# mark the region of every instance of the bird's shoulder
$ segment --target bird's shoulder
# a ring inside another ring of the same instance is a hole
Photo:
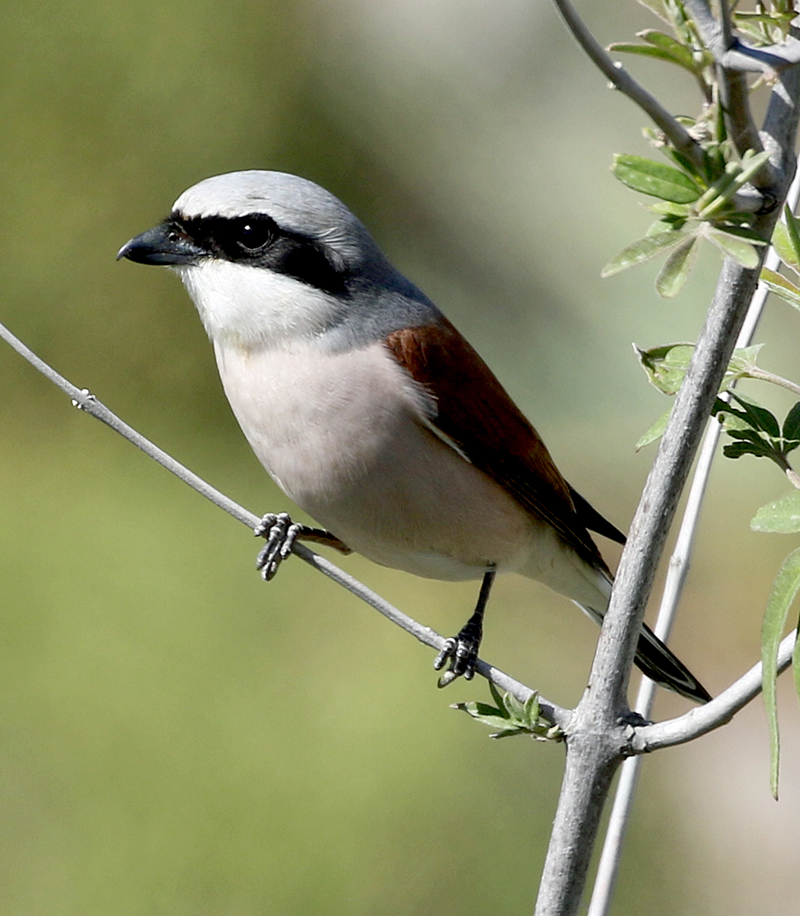
[[[436,320],[422,326],[399,329],[387,335],[386,345],[391,354],[416,383],[425,389],[431,400],[432,412],[424,419],[467,460],[500,484],[532,515],[548,523],[591,565],[606,570],[605,564],[576,508],[572,489],[561,474],[540,436],[515,403],[489,367],[459,331],[440,314]]]

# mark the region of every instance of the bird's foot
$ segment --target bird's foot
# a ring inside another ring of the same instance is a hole
[[[352,552],[338,537],[323,529],[311,527],[293,522],[289,514],[285,513],[266,513],[254,531],[255,536],[266,538],[266,544],[257,557],[256,566],[265,581],[270,581],[275,575],[280,565],[291,553],[295,542],[300,539],[325,546],[331,547],[346,555]]]
[[[483,620],[486,606],[496,573],[496,567],[492,563],[485,572],[476,606],[472,615],[456,636],[448,639],[434,661],[434,670],[440,670],[450,658],[450,666],[438,680],[438,687],[443,688],[462,675],[467,680],[473,679],[483,633]]]
[[[450,666],[438,680],[438,687],[443,688],[462,675],[467,681],[473,678],[482,636],[482,626],[471,618],[456,636],[447,639],[444,646],[437,656],[434,662],[434,669],[438,671],[450,660]]]
[[[635,728],[643,727],[652,724],[652,722],[638,712],[633,710],[628,710],[625,714],[620,717],[620,723]]]
[[[254,530],[255,536],[266,538],[266,544],[259,553],[256,562],[256,567],[265,581],[270,581],[275,575],[280,565],[291,553],[294,544],[298,537],[302,535],[303,528],[301,524],[292,522],[290,515],[284,512],[279,514],[271,513],[264,515],[259,524]]]

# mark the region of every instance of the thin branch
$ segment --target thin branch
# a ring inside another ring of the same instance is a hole
[[[795,395],[800,397],[800,385],[766,370],[754,366],[753,368],[748,370],[747,375],[750,378],[769,382],[777,386],[782,387]]]
[[[729,134],[740,157],[749,150],[763,152],[763,145],[751,112],[749,90],[746,78],[740,69],[723,65],[720,49],[727,53],[734,45],[737,40],[733,34],[728,0],[720,0],[720,22],[715,19],[704,0],[687,0],[687,4],[702,39],[712,52],[716,61],[722,107]],[[752,179],[753,186],[760,189],[771,189],[775,179],[772,169],[768,166],[761,169]]]
[[[719,422],[708,422],[676,542],[670,561],[658,616],[654,629],[658,637],[667,642],[686,579],[701,509],[722,430]],[[639,755],[628,759],[623,763],[594,885],[588,916],[607,916],[616,880],[620,855],[642,759]],[[770,292],[763,282],[757,290],[736,343],[737,348],[749,347]],[[649,678],[643,676],[634,708],[645,718],[649,718],[656,686]],[[786,202],[793,212],[800,197],[800,171],[793,180]],[[765,259],[765,267],[776,270],[781,259],[772,245]]]
[[[667,642],[688,571],[697,522],[722,426],[718,423],[709,421],[698,459],[681,526],[669,564],[662,600],[654,631],[659,638]],[[607,916],[617,877],[618,865],[643,758],[638,755],[624,760],[607,829],[587,916]],[[656,689],[655,683],[643,675],[634,707],[645,719],[649,718]]]
[[[718,64],[728,70],[777,74],[800,62],[800,40],[791,35],[782,43],[758,48],[751,46],[732,34],[730,26],[716,20],[706,0],[684,0],[685,5],[701,36],[704,43]],[[799,20],[797,17],[791,24],[793,28],[798,27]],[[723,17],[729,12],[723,9]]]
[[[583,22],[569,0],[553,0],[567,26],[586,54],[616,88],[637,104],[661,131],[674,148],[684,154],[702,174],[706,165],[702,147],[659,101],[633,79],[621,63],[614,61],[599,44]],[[749,114],[749,103],[746,84],[734,75],[724,81],[728,87],[724,104],[734,106],[732,110],[746,112],[740,117],[736,116],[731,128],[740,145],[736,147],[742,155],[748,148],[760,153],[763,149],[759,135]],[[760,213],[765,210],[765,202],[771,206],[774,199],[773,186],[776,178],[768,162],[753,178],[751,183],[758,193],[744,188],[734,196],[732,203],[740,213]],[[766,197],[760,191],[770,191]]]
[[[751,150],[758,153],[763,151],[763,145],[751,114],[749,89],[744,74],[738,71],[720,67],[720,83],[722,94],[721,100],[728,125],[728,131],[736,149],[740,156]],[[774,179],[769,168],[762,168],[752,177],[752,184],[759,188],[771,187]]]
[[[696,167],[702,171],[704,164],[703,152],[700,146],[685,129],[659,101],[634,80],[622,66],[611,58],[596,40],[580,18],[569,0],[553,0],[567,26],[583,50],[612,84],[617,89],[629,98],[644,111],[664,134],[675,148],[689,158]]]
[[[592,675],[595,699],[609,689],[617,709],[623,704],[628,675],[641,623],[665,539],[702,433],[758,279],[758,270],[747,270],[729,259],[724,265],[704,329],[701,333],[683,384],[678,394],[631,527],[628,544],[621,557],[614,590],[605,620]],[[633,622],[626,619],[632,612]]]
[[[618,757],[609,759],[610,748],[597,742],[614,733],[617,720],[625,714],[627,685],[641,625],[662,549],[703,428],[731,354],[736,336],[757,281],[757,273],[726,259],[709,313],[674,405],[629,532],[599,640],[587,690],[577,708],[567,739],[567,766],[537,901],[536,916],[571,916],[578,911],[590,855],[603,806],[615,767],[621,760],[622,746]],[[595,743],[585,741],[587,735],[595,737]]]
[[[746,76],[741,71],[718,64],[723,111],[734,145],[740,156],[751,150],[758,153],[763,151],[763,146],[757,129],[752,117],[749,90]],[[728,0],[720,0],[720,18],[722,38],[726,50],[730,49],[734,42]],[[769,167],[761,170],[753,176],[752,182],[755,187],[768,188],[774,183],[774,176]]]
[[[605,916],[608,912],[616,884],[622,847],[627,829],[632,802],[638,783],[642,757],[636,756],[623,761],[614,802],[607,827],[602,851],[588,909],[587,916]],[[642,678],[635,708],[649,707],[656,690],[656,684],[647,678]]]
[[[624,701],[624,692],[642,618],[666,535],[702,433],[756,288],[760,270],[748,270],[728,259],[723,266],[706,322],[696,345],[684,382],[679,391],[631,527],[628,543],[622,555],[610,604],[605,620],[592,673],[593,690],[588,699],[599,707],[604,689],[608,688],[618,709]],[[798,118],[797,96],[800,92],[798,71],[790,71],[772,93],[764,131],[772,139],[774,164],[783,177],[784,197],[795,168],[793,150]],[[754,231],[769,238],[779,211],[771,212],[754,220]],[[626,609],[633,612],[633,621],[626,621]]]
[[[632,750],[639,754],[677,745],[693,740],[728,723],[738,712],[762,691],[762,666],[760,661],[742,677],[710,702],[674,719],[638,728],[632,742]],[[794,631],[783,639],[779,646],[777,671],[779,675],[790,666],[798,632]]]
[[[251,529],[255,528],[260,519],[206,482],[123,421],[87,390],[78,388],[57,372],[0,323],[0,337],[48,379],[68,395],[77,408],[104,423],[214,504]],[[438,652],[447,640],[433,629],[421,624],[398,609],[324,557],[297,541],[292,549],[294,554],[378,611],[393,623]],[[532,694],[532,690],[485,661],[479,660],[476,665],[477,672],[524,704]],[[573,712],[539,696],[541,716],[554,725],[566,728]]]
[[[728,259],[724,263],[709,312],[673,409],[633,520],[602,629],[586,693],[577,708],[567,736],[567,766],[537,901],[536,916],[571,916],[578,911],[603,804],[619,759],[614,757],[605,737],[614,734],[618,718],[625,713],[625,694],[642,620],[664,542],[702,433],[758,280],[758,269],[747,270]],[[764,131],[776,175],[780,178],[775,195],[779,202],[785,196],[795,167],[794,146],[797,130],[800,83],[797,70],[789,70],[771,93]],[[778,215],[777,210],[756,217],[753,230],[769,238]]]

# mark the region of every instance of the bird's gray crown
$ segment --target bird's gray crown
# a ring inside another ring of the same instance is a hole
[[[189,220],[211,218],[234,219],[254,214],[270,216],[282,229],[310,239],[319,240],[345,263],[357,263],[383,257],[369,232],[347,207],[333,195],[312,181],[291,174],[274,171],[251,170],[227,173],[203,180],[184,192],[175,202],[172,213]]]
[[[423,325],[435,320],[439,313],[428,298],[394,268],[380,250],[365,227],[342,202],[314,182],[287,173],[254,170],[229,173],[205,179],[184,192],[175,202],[172,213],[165,224],[168,230],[189,239],[200,263],[205,258],[229,260],[292,278],[324,294],[336,305],[328,320],[332,346],[340,336],[342,345],[376,340],[400,328]]]

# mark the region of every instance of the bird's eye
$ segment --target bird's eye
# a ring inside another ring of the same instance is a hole
[[[271,221],[254,217],[249,217],[238,221],[235,233],[235,240],[240,248],[249,253],[254,253],[264,249],[274,237]]]

